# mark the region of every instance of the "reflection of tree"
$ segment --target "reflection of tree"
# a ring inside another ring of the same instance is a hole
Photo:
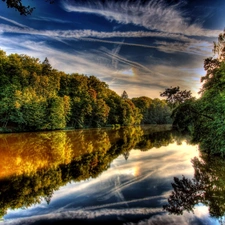
[[[174,181],[172,184],[174,190],[168,199],[168,204],[164,206],[164,209],[173,214],[181,215],[185,210],[192,213],[194,208],[198,203],[202,203],[209,207],[209,212],[211,216],[218,218],[224,216],[225,212],[225,163],[224,159],[214,157],[210,158],[203,156],[201,161],[195,157],[192,161],[195,172],[194,178],[192,179],[185,178],[184,176],[180,179],[175,176]]]
[[[163,126],[154,126],[144,130],[144,134],[145,135],[141,136],[140,140],[137,145],[136,148],[138,148],[143,151],[147,151],[152,148],[158,148],[162,146],[167,146],[171,143],[176,142],[177,144],[181,144],[184,140],[185,141],[188,143],[190,143],[189,137],[187,134],[183,134],[175,130],[171,130],[170,127],[170,126],[161,125]]]
[[[24,207],[28,207],[35,203],[39,203],[44,198],[49,205],[54,191],[71,181],[77,182],[83,180],[96,177],[109,168],[111,162],[121,154],[128,155],[133,148],[146,150],[154,147],[158,147],[172,142],[177,139],[175,135],[169,135],[169,130],[165,133],[158,130],[145,130],[140,127],[127,127],[118,130],[106,129],[94,129],[86,130],[49,132],[0,135],[0,215],[3,216],[8,208],[14,209]],[[155,144],[147,145],[148,141]]]
[[[123,154],[123,155],[126,161],[127,160],[128,160],[130,154],[129,151],[125,151]]]

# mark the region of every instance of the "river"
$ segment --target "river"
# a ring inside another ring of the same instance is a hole
[[[200,224],[219,224],[223,222],[223,212],[225,212],[223,191],[224,187],[223,183],[225,171],[217,168],[222,168],[225,162],[214,163],[200,153],[198,145],[192,145],[190,137],[171,130],[170,126],[163,125],[159,126],[154,125],[139,127],[127,127],[114,130],[110,128],[81,130],[8,134],[0,134],[0,213],[2,223],[7,224],[111,224]]]

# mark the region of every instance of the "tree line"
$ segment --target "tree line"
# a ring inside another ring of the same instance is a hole
[[[205,59],[204,64],[204,68],[207,74],[201,78],[202,86],[199,92],[200,98],[197,99],[192,97],[190,91],[183,91],[179,90],[179,87],[172,87],[165,90],[161,95],[162,96],[167,97],[167,101],[174,106],[172,114],[173,125],[181,131],[187,130],[191,132],[194,142],[199,143],[202,150],[210,154],[225,156],[225,142],[224,138],[225,136],[225,30],[223,33],[219,34],[218,41],[214,43],[214,49],[213,47],[214,56]]]
[[[0,49],[0,126],[1,131],[27,131],[64,129],[66,127],[80,128],[112,126],[117,124],[126,126],[131,125],[151,123],[156,124],[171,123],[170,117],[171,111],[165,100],[153,99],[144,97],[129,99],[127,93],[124,93],[120,96],[109,88],[107,84],[94,76],[89,76],[75,73],[69,74],[53,69],[47,57],[42,63],[38,58],[31,57],[23,54],[12,54],[8,55]]]

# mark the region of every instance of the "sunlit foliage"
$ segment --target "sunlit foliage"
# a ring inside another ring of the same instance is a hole
[[[169,112],[164,101],[154,99],[149,106],[151,109],[148,114],[148,120],[142,118],[146,111],[139,107],[137,98],[135,101],[128,98],[128,94],[125,92],[127,97],[120,96],[111,90],[106,83],[93,76],[87,76],[74,73],[69,74],[53,69],[47,57],[42,63],[36,58],[25,55],[12,54],[7,56],[5,52],[0,49],[0,131],[26,131],[63,129],[66,127],[80,128],[97,127],[102,127],[116,125],[137,125],[141,123],[167,123]]]

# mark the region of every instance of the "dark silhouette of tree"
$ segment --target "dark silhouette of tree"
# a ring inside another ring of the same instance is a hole
[[[127,162],[128,159],[130,154],[129,151],[125,151],[123,154],[124,157]]]
[[[225,215],[225,187],[224,183],[225,177],[225,163],[224,159],[215,157],[209,157],[203,156],[201,161],[196,156],[192,161],[195,172],[194,178],[190,179],[185,177],[180,178],[174,177],[174,181],[172,184],[173,190],[171,194],[168,199],[168,204],[163,206],[164,210],[168,211],[171,214],[182,215],[184,211],[193,212],[194,207],[198,204],[201,203],[209,207],[209,211],[210,215],[219,219]]]
[[[29,6],[31,5],[25,6],[22,1],[23,0],[3,0],[1,1],[6,2],[8,8],[13,8],[21,14],[19,15],[26,15],[24,16],[31,15],[33,11],[36,8],[34,7]],[[54,3],[54,0],[45,0],[45,1],[50,3],[50,4]]]
[[[128,99],[128,95],[126,91],[124,90],[123,94],[121,95],[122,99]]]
[[[205,193],[204,186],[202,183],[195,179],[190,180],[192,179],[185,178],[183,175],[182,179],[180,179],[176,177],[174,177],[174,182],[171,184],[174,190],[170,196],[169,195],[168,202],[169,204],[164,206],[164,209],[170,213],[172,213],[178,215],[182,215],[185,210],[189,212],[193,212],[193,210],[194,206],[200,202],[204,201],[204,195]]]
[[[166,88],[164,92],[160,93],[160,96],[163,97],[167,97],[166,101],[170,103],[173,106],[177,104],[180,104],[184,102],[188,99],[192,98],[192,95],[190,89],[188,92],[187,90],[181,91],[179,86],[176,87]]]
[[[52,71],[52,67],[47,57],[46,57],[44,61],[42,63],[42,73],[43,75],[47,75]]]

